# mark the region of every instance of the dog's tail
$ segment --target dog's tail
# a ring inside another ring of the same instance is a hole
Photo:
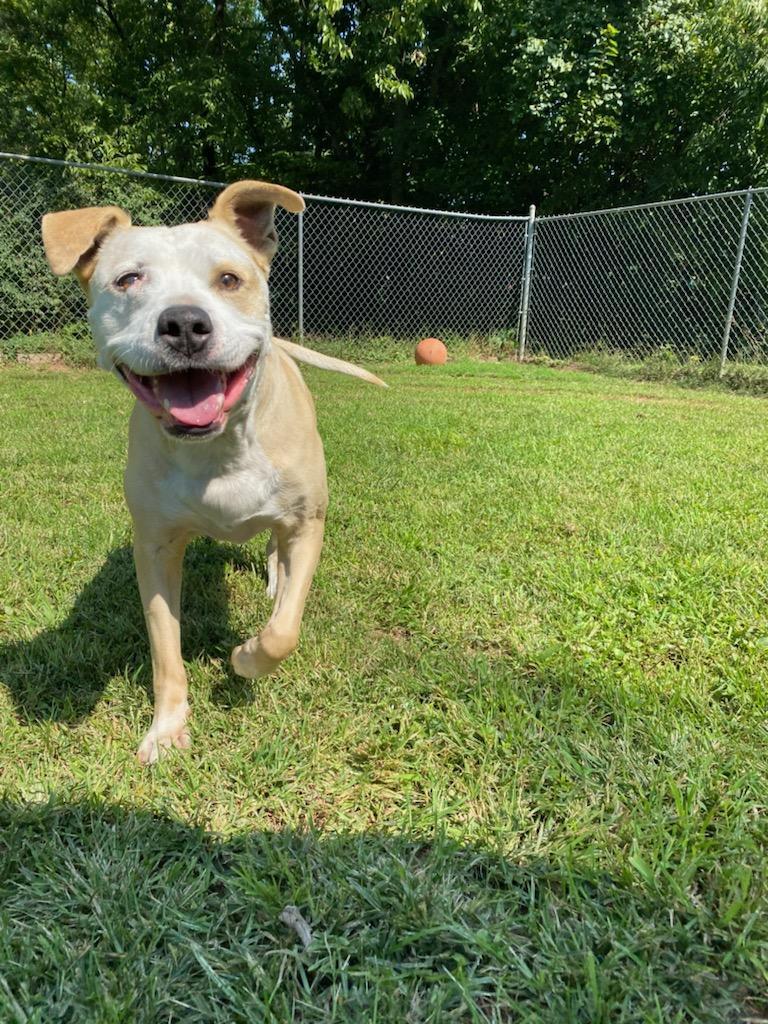
[[[353,364],[298,345],[285,339],[274,337],[273,342],[288,355],[295,360],[323,369],[343,373],[353,376],[382,387],[389,386],[380,379],[366,370]]]

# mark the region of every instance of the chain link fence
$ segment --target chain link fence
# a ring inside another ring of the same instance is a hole
[[[19,334],[55,332],[85,322],[86,306],[83,293],[72,276],[56,280],[47,265],[41,243],[40,222],[45,212],[97,205],[119,205],[129,211],[134,224],[142,226],[181,223],[203,219],[221,187],[221,183],[193,181],[52,162],[0,157],[0,340]],[[297,228],[293,216],[279,209],[277,221],[281,242],[273,267],[271,287],[278,329],[290,333],[297,320]]]
[[[541,218],[537,221],[526,350],[568,360],[585,353],[606,352],[638,361],[661,352],[680,359],[768,362],[768,195],[765,190],[748,191],[591,213]]]
[[[297,218],[278,209],[279,250],[271,274],[272,320],[278,334],[323,337],[412,339],[426,335],[480,340],[495,336],[497,348],[570,361],[588,353],[611,353],[638,361],[661,353],[682,360],[768,363],[768,190],[760,189],[611,210],[535,218],[470,215],[307,196],[307,211]],[[46,211],[112,203],[129,209],[135,224],[173,224],[203,218],[223,184],[0,155],[0,338],[66,330],[85,321],[85,301],[75,281],[51,276],[40,245],[40,219]]]
[[[426,333],[465,337],[484,336],[499,330],[515,331],[519,314],[525,234],[524,218],[484,217],[306,196],[307,211],[298,217],[277,209],[277,226],[280,242],[270,276],[273,327],[277,333],[290,335],[411,338]],[[85,320],[85,301],[74,279],[54,279],[47,266],[40,240],[40,219],[47,211],[113,203],[128,209],[136,225],[174,224],[203,218],[223,184],[115,171],[78,165],[0,157],[0,337],[57,331]]]
[[[308,335],[412,338],[425,335],[483,337],[496,332],[516,330],[519,315],[525,236],[525,218],[493,218],[309,198],[303,220],[303,330]]]

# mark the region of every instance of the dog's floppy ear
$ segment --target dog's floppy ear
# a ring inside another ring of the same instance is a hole
[[[92,207],[45,214],[42,219],[42,236],[47,259],[54,274],[61,276],[74,270],[81,280],[86,281],[91,277],[99,245],[115,227],[128,227],[132,223],[129,214],[117,206],[102,207]]]
[[[209,213],[209,219],[220,219],[234,226],[247,243],[265,258],[268,264],[276,252],[278,239],[274,221],[275,206],[279,205],[290,212],[299,213],[305,209],[305,202],[299,194],[283,186],[259,181],[246,180],[230,185],[221,192]]]

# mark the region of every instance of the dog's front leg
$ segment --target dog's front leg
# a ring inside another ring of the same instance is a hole
[[[273,612],[262,632],[234,649],[231,658],[234,671],[247,678],[255,678],[272,672],[296,647],[306,600],[322,548],[324,521],[318,518],[304,523],[292,530],[276,527],[273,535],[277,536],[277,560],[276,599]]]
[[[182,535],[149,536],[141,535],[138,525],[133,550],[142,602],[150,640],[153,675],[154,705],[153,721],[138,750],[138,760],[144,764],[155,763],[163,750],[173,746],[184,748],[189,746],[189,736],[186,726],[188,709],[186,675],[181,655],[179,615],[183,558],[187,537]]]

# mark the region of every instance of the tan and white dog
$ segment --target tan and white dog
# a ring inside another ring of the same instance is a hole
[[[295,648],[308,592],[322,547],[327,498],[325,464],[312,398],[293,359],[346,373],[380,385],[382,381],[362,369],[272,336],[267,278],[277,243],[274,218],[276,204],[296,214],[305,209],[301,196],[285,187],[245,180],[221,191],[206,221],[173,227],[133,227],[126,211],[113,206],[48,213],[41,224],[45,251],[54,274],[76,273],[88,297],[90,322],[102,368],[115,373],[137,398],[130,422],[125,492],[135,529],[134,552],[140,592],[150,639],[155,703],[152,723],[137,752],[141,763],[154,763],[164,748],[189,746],[187,680],[181,655],[179,616],[183,553],[188,540],[197,534],[240,543],[265,530],[271,531],[268,547],[268,593],[274,600],[273,612],[262,632],[233,649],[231,660],[236,673],[251,678],[271,672]]]

